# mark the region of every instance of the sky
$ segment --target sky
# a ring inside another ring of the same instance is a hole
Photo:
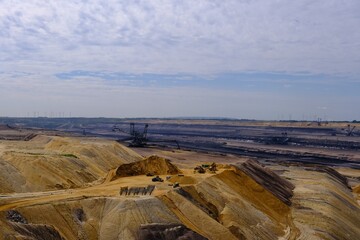
[[[60,1],[36,0],[0,0],[0,116],[27,117],[39,116],[58,117],[218,117],[246,119],[290,120],[360,120],[360,0],[355,0],[198,0],[171,1],[167,0],[124,0],[120,1],[110,0],[64,0]]]

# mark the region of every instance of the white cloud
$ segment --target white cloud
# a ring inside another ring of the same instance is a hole
[[[264,90],[251,92],[234,89],[231,94],[225,89],[214,90],[203,89],[200,95],[204,100],[198,99],[199,89],[187,84],[188,89],[167,87],[166,89],[133,87],[126,85],[111,85],[100,77],[85,77],[66,80],[53,77],[58,73],[76,70],[106,72],[175,74],[184,73],[184,80],[180,77],[175,81],[189,81],[186,74],[199,74],[208,79],[220,73],[233,72],[285,72],[289,74],[301,72],[311,75],[318,74],[328,76],[333,84],[341,81],[339,75],[358,83],[360,72],[360,14],[360,0],[322,0],[318,1],[306,0],[291,1],[285,0],[226,0],[174,1],[168,0],[140,1],[92,0],[85,1],[73,0],[52,1],[38,0],[0,0],[0,77],[1,109],[8,113],[19,114],[37,105],[49,112],[55,106],[78,109],[84,115],[91,115],[91,111],[98,110],[100,115],[113,116],[108,101],[125,102],[120,104],[126,114],[140,116],[142,112],[151,115],[151,104],[147,100],[151,98],[162,107],[156,115],[221,115],[243,117],[230,108],[235,108],[248,113],[247,118],[268,116],[272,118],[269,105],[273,99],[278,111],[290,111],[291,105],[282,105],[287,99],[303,110],[310,106],[309,102],[286,95],[278,98],[276,93]],[[352,95],[340,101],[343,110],[350,101],[360,101]],[[300,79],[307,86],[318,79]],[[293,81],[289,80],[284,84],[294,89]],[[13,105],[5,104],[8,100],[21,102]],[[321,103],[327,106],[328,95]],[[177,107],[179,112],[172,108],[170,103]],[[94,106],[85,111],[87,104]],[[354,113],[346,112],[347,117]],[[341,106],[334,102],[332,106]],[[251,102],[252,106],[244,104]]]
[[[38,63],[39,70],[45,61],[51,68],[72,69],[92,69],[143,72],[177,72],[206,73],[253,70],[260,71],[306,71],[320,73],[334,73],[359,74],[360,32],[356,30],[360,24],[360,2],[355,0],[341,1],[275,1],[170,1],[166,0],[148,1],[53,1],[28,0],[30,1],[0,1],[0,39],[1,59],[6,68],[25,68],[24,62]]]

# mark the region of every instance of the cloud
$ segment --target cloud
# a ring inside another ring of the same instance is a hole
[[[38,112],[42,116],[51,116],[50,113],[72,113],[72,116],[81,116],[90,117],[94,116],[113,117],[169,117],[186,116],[227,117],[265,119],[277,119],[281,116],[287,116],[292,115],[292,119],[302,119],[304,115],[309,120],[317,119],[312,116],[321,116],[326,115],[328,119],[360,119],[359,113],[350,108],[354,103],[359,101],[358,93],[359,85],[345,87],[337,85],[332,87],[322,84],[303,85],[298,78],[291,88],[283,89],[283,83],[288,81],[280,79],[266,83],[262,77],[239,81],[229,78],[222,84],[222,77],[218,76],[210,80],[197,79],[196,76],[186,76],[186,80],[169,83],[170,75],[156,75],[152,74],[136,75],[129,75],[116,73],[104,74],[80,71],[76,71],[61,75],[61,79],[55,76],[40,77],[34,74],[24,74],[20,77],[11,78],[8,74],[0,74],[0,116],[8,115],[13,116],[33,116],[33,112]],[[317,107],[327,105],[327,109]],[[182,75],[175,75],[181,79]],[[113,78],[109,80],[107,76]]]
[[[307,0],[292,1],[240,0],[217,1],[213,0],[195,1],[187,0],[181,1],[159,0],[150,1],[80,0],[48,1],[43,0],[13,1],[0,0],[0,82],[3,101],[17,95],[24,103],[31,94],[38,93],[32,99],[39,97],[54,99],[70,99],[98,106],[99,111],[106,106],[106,100],[114,99],[119,100],[118,93],[128,97],[123,99],[135,105],[136,99],[144,104],[146,98],[158,98],[155,93],[159,90],[159,104],[173,98],[166,91],[176,95],[176,90],[196,102],[195,93],[201,91],[203,97],[215,107],[205,108],[204,104],[189,111],[207,109],[209,115],[231,114],[223,111],[229,90],[234,97],[236,93],[249,97],[252,93],[260,99],[251,109],[267,112],[269,105],[264,104],[280,94],[284,94],[280,103],[295,96],[323,94],[324,104],[333,96],[349,95],[342,101],[345,107],[350,100],[359,101],[355,94],[359,90],[360,60],[360,33],[357,29],[360,24],[360,2],[356,0],[311,1]],[[239,101],[246,101],[242,96],[230,99],[242,109],[248,109]],[[173,102],[180,109],[193,104],[184,104]],[[225,95],[213,99],[215,90]],[[129,113],[136,115],[134,108],[129,107]],[[284,93],[284,86],[292,86],[285,89],[290,93]],[[309,104],[299,100],[304,106]],[[89,97],[96,94],[96,99]],[[236,117],[242,114],[233,113]],[[102,111],[108,115],[110,111]]]
[[[360,56],[355,52],[360,52],[360,33],[356,30],[360,23],[359,15],[360,5],[358,1],[298,1],[290,3],[286,1],[171,1],[50,1],[31,0],[29,1],[0,1],[0,23],[1,33],[0,38],[3,63],[10,67],[16,64],[20,67],[25,63],[19,61],[45,63],[67,69],[75,65],[77,69],[96,70],[115,70],[141,72],[174,73],[180,72],[207,73],[234,71],[307,71],[317,73],[337,73],[358,74]]]

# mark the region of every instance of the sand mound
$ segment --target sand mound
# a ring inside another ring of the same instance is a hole
[[[142,175],[150,173],[156,175],[162,175],[169,174],[171,175],[180,173],[180,170],[167,159],[162,158],[157,156],[151,156],[143,160],[136,162],[122,165],[117,168],[116,173],[112,180],[113,180],[120,177],[124,177],[131,176]]]
[[[177,182],[181,184],[196,184],[197,182],[195,178],[190,176],[171,176],[171,177],[168,181],[173,183]]]
[[[138,154],[114,141],[91,139],[37,136],[29,142],[17,141],[3,141],[1,145],[5,146],[0,150],[0,193],[44,191],[48,190],[73,188],[80,187],[105,177],[108,172],[121,164],[138,161],[142,158]]]

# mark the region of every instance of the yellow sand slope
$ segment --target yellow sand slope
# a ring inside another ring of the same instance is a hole
[[[0,239],[124,239],[128,240],[137,239],[143,240],[150,236],[160,239],[175,239],[179,237],[192,236],[187,239],[212,239],[216,240],[233,239],[355,239],[360,235],[360,209],[355,197],[345,178],[331,168],[298,166],[276,166],[280,175],[255,161],[249,161],[242,164],[221,170],[216,174],[207,173],[203,174],[194,173],[191,169],[180,169],[186,176],[178,176],[180,170],[168,160],[154,156],[143,159],[131,150],[117,143],[105,140],[38,136],[29,142],[0,142],[0,176],[2,189],[8,188],[7,192],[19,192],[8,194],[2,194],[0,198]],[[129,187],[144,187],[154,185],[155,189],[152,195],[119,195],[120,188]],[[150,172],[158,174],[163,178],[167,175],[172,175],[169,181],[153,182],[145,174]],[[181,188],[173,188],[170,183],[179,181]],[[62,187],[70,189],[46,191]],[[358,187],[354,187],[354,191],[358,192]]]
[[[117,167],[122,164],[140,160],[142,158],[138,154],[114,141],[94,139],[69,138],[38,136],[29,142],[17,141],[0,141],[3,147],[0,151],[0,193],[41,191],[59,189],[63,189],[80,187],[104,177],[109,170]]]

